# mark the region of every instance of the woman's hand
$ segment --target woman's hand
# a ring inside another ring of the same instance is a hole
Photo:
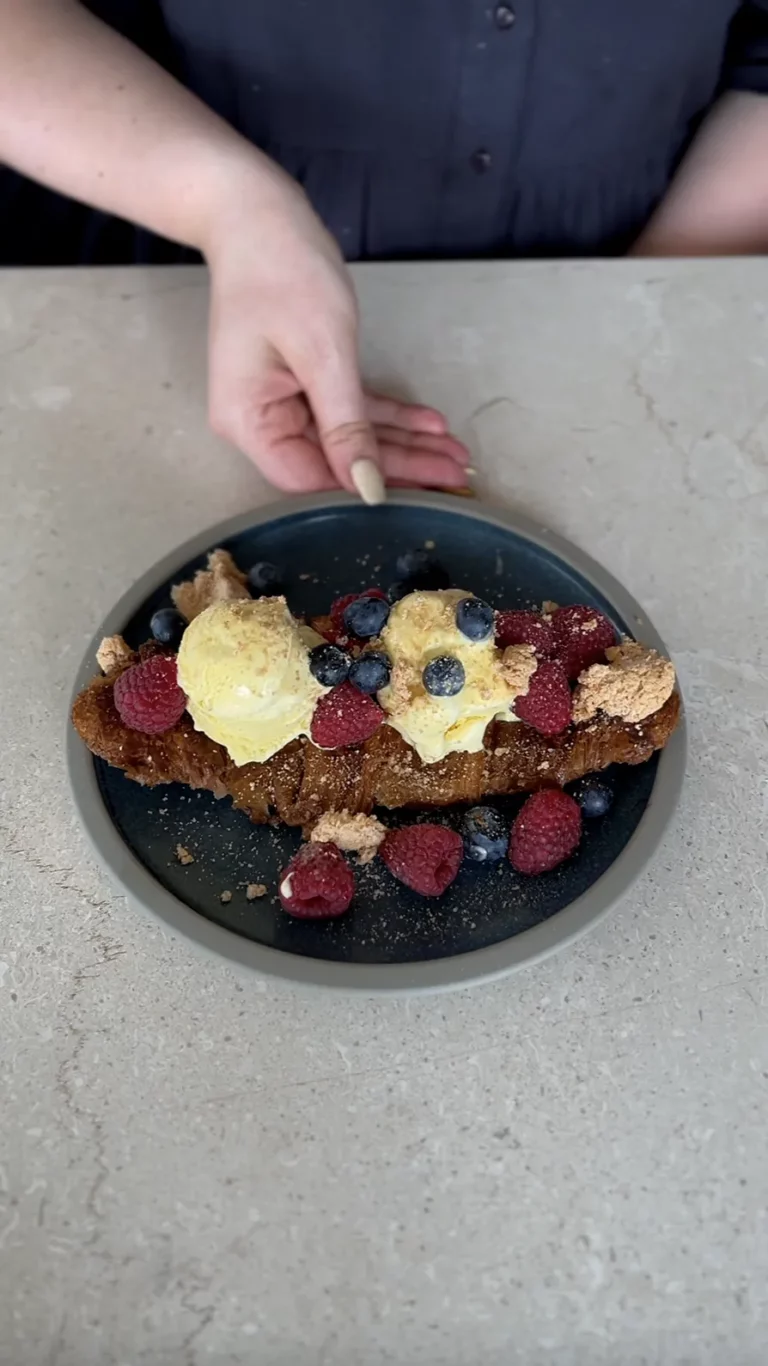
[[[296,183],[160,67],[82,5],[63,0],[0,0],[0,159],[60,191],[203,251],[211,267],[210,416],[216,430],[248,454],[271,482],[288,491],[357,486],[370,501],[383,496],[383,480],[461,487],[468,456],[463,446],[447,434],[444,419],[434,411],[363,395],[358,367],[356,302],[344,261]]]
[[[209,365],[209,408],[212,428],[247,454],[271,483],[286,491],[299,492],[342,488],[360,491],[367,501],[381,501],[384,482],[439,487],[465,486],[468,450],[447,432],[444,417],[433,409],[403,403],[364,391],[359,374],[356,301],[349,273],[334,242],[314,213],[299,187],[275,167],[267,187],[262,176],[257,187],[240,186],[233,200],[217,218],[205,249],[212,275]]]

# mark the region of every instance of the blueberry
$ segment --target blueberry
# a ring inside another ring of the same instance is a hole
[[[465,670],[459,659],[452,656],[441,656],[432,660],[425,668],[422,676],[425,689],[431,696],[445,697],[457,695],[464,688],[465,678]]]
[[[350,602],[343,614],[345,629],[362,640],[377,636],[386,624],[390,611],[390,605],[382,598],[364,595]]]
[[[407,595],[412,589],[408,581],[399,580],[392,584],[387,590],[387,600],[393,605]]]
[[[608,784],[594,777],[588,777],[581,780],[573,789],[573,796],[579,805],[585,818],[598,818],[604,816],[613,804],[613,791]]]
[[[444,590],[450,587],[451,579],[446,569],[436,561],[423,570],[409,577],[409,591],[421,590],[426,591]]]
[[[252,566],[247,575],[249,586],[257,595],[268,596],[281,594],[283,587],[281,571],[273,564],[269,562],[258,562]]]
[[[314,677],[321,685],[332,688],[343,682],[349,673],[350,663],[348,655],[338,647],[329,643],[324,643],[316,646],[310,651],[309,658],[310,669]]]
[[[443,566],[428,551],[421,549],[416,549],[399,556],[396,563],[398,572],[405,581],[401,596],[408,592],[419,590],[433,591],[448,588],[450,584],[450,576]]]
[[[402,554],[397,558],[396,565],[398,573],[405,578],[424,571],[429,565],[433,563],[433,559],[429,552],[422,548],[415,548]]]
[[[166,608],[155,611],[150,622],[150,630],[154,639],[160,643],[178,650],[186,624],[185,620],[175,608]]]
[[[349,673],[349,681],[364,693],[375,694],[389,683],[391,672],[391,664],[388,656],[382,652],[374,651],[366,651],[352,663]]]
[[[472,861],[486,863],[495,863],[506,857],[509,843],[509,829],[500,814],[491,807],[479,806],[468,810],[461,821],[461,833],[464,840],[466,857]]]
[[[495,621],[493,609],[489,605],[477,598],[467,597],[459,601],[456,608],[456,623],[459,630],[465,637],[474,642],[481,642],[486,640],[493,634]]]

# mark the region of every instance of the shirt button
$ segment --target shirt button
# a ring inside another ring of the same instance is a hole
[[[510,28],[514,25],[516,17],[514,12],[508,5],[499,5],[494,12],[494,21],[498,29],[505,30]]]
[[[479,174],[486,172],[490,168],[492,159],[490,153],[484,149],[479,149],[472,153],[470,160],[473,169]]]

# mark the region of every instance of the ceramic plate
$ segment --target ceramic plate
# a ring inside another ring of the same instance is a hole
[[[176,786],[146,790],[89,754],[70,726],[68,759],[72,788],[85,829],[101,861],[129,898],[207,948],[253,969],[299,982],[339,989],[394,992],[461,986],[502,975],[567,943],[603,916],[622,896],[652,856],[673,813],[684,777],[685,741],[683,723],[665,751],[645,765],[612,771],[615,800],[608,816],[587,823],[578,855],[553,873],[529,880],[518,875],[506,864],[490,867],[467,865],[439,901],[424,900],[391,878],[379,860],[356,873],[359,888],[352,912],[331,922],[297,921],[282,913],[276,897],[277,876],[301,841],[298,830],[255,827],[227,801]],[[522,517],[440,495],[397,493],[383,509],[369,509],[339,494],[275,505],[231,520],[195,538],[159,563],[121,599],[97,632],[77,676],[77,690],[97,671],[95,652],[102,637],[120,631],[133,646],[149,637],[149,618],[160,605],[169,605],[169,586],[201,567],[210,548],[226,546],[242,568],[264,558],[285,568],[290,606],[298,613],[319,614],[338,595],[395,580],[397,555],[430,540],[454,582],[498,606],[528,606],[546,601],[590,603],[606,613],[618,629],[666,652],[662,641],[630,595],[597,564],[556,536]],[[244,888],[253,882],[267,885],[268,896],[249,903]],[[174,855],[178,843],[193,851],[195,862],[183,867]],[[511,819],[521,800],[499,803]],[[386,823],[395,825],[401,817],[387,812]],[[455,820],[450,810],[437,819]]]

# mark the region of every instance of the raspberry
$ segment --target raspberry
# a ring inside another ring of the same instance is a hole
[[[616,644],[616,636],[613,626],[599,610],[583,605],[573,605],[556,609],[552,618],[556,644],[555,655],[562,663],[569,678],[574,681],[587,668],[596,663],[605,663],[605,651]]]
[[[354,877],[342,853],[333,843],[310,843],[302,846],[280,876],[279,893],[282,908],[293,917],[319,919],[340,916],[348,910],[355,892]]]
[[[177,661],[174,655],[155,654],[127,669],[116,678],[113,689],[114,704],[123,722],[131,729],[148,734],[159,734],[173,727],[180,719],[186,707],[186,698],[177,681]]]
[[[502,649],[512,645],[526,644],[532,646],[540,659],[551,657],[556,650],[555,634],[551,621],[534,612],[520,610],[500,611],[496,618],[496,644]]]
[[[320,698],[315,708],[311,726],[311,740],[322,749],[333,749],[360,744],[370,738],[384,720],[384,713],[374,699],[345,681]]]
[[[564,731],[572,719],[572,698],[568,679],[562,664],[555,659],[542,662],[530,680],[528,692],[515,700],[514,711],[518,718],[546,736],[558,735]]]
[[[530,875],[540,874],[554,869],[574,852],[580,842],[582,829],[582,817],[580,807],[570,796],[558,789],[548,789],[533,794],[525,803],[512,826],[509,845],[509,859],[515,871]]]
[[[386,595],[381,589],[372,588],[360,592],[348,594],[337,599],[333,603],[330,610],[330,628],[326,633],[326,638],[335,644],[345,643],[350,637],[344,621],[344,614],[348,606],[359,598],[364,596],[379,598],[386,600]]]
[[[413,890],[425,896],[440,896],[455,879],[461,866],[464,846],[460,835],[444,826],[435,824],[420,824],[401,828],[388,833],[379,850],[382,860],[395,877]]]

